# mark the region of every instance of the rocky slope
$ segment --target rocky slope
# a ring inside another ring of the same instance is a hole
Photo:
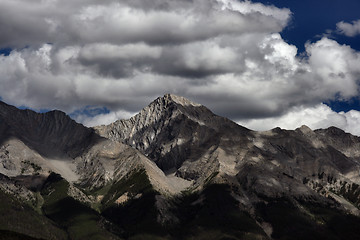
[[[192,190],[200,190],[212,183],[231,185],[231,194],[239,203],[241,208],[248,212],[252,209],[256,209],[257,204],[265,199],[293,199],[298,206],[301,201],[310,202],[326,206],[330,205],[349,213],[359,215],[359,202],[360,198],[359,179],[360,164],[358,146],[360,139],[334,127],[313,131],[304,125],[294,131],[288,131],[278,128],[264,132],[255,132],[242,127],[224,118],[215,115],[206,108],[181,97],[168,94],[157,99],[135,116],[128,120],[119,120],[107,126],[100,126],[95,128],[96,132],[104,137],[127,144],[137,149],[153,161],[166,173],[175,173],[176,176],[193,181]],[[265,220],[260,218],[259,222],[265,232],[266,224]]]
[[[196,186],[200,187],[211,178],[216,176],[214,181],[235,183],[240,188],[247,188],[269,197],[286,195],[309,196],[317,195],[313,192],[328,194],[330,188],[338,192],[344,187],[345,182],[359,184],[359,150],[360,139],[334,127],[324,130],[313,131],[305,126],[293,131],[288,131],[278,128],[265,132],[254,132],[238,125],[227,119],[215,115],[205,107],[178,96],[168,94],[163,97],[157,99],[135,116],[128,120],[119,120],[107,126],[100,126],[95,128],[97,133],[101,136],[133,146],[153,161],[164,171],[175,172],[177,176],[194,181]],[[320,189],[319,184],[325,187]]]
[[[77,167],[77,171],[80,175],[80,179],[78,182],[83,188],[87,188],[91,190],[100,188],[113,181],[117,181],[125,178],[130,174],[139,170],[145,170],[146,174],[149,179],[152,187],[163,194],[174,194],[179,193],[191,185],[191,181],[186,180],[175,176],[166,176],[162,170],[157,167],[155,163],[150,160],[138,151],[126,145],[119,142],[110,141],[105,139],[91,148],[85,154],[75,159]]]
[[[119,120],[107,126],[103,126],[95,127],[96,132],[103,137],[124,143],[137,149],[157,164],[163,171],[168,172],[176,171],[176,175],[189,180],[198,180],[202,183],[214,173],[220,170],[227,171],[235,171],[231,165],[236,161],[237,155],[231,154],[230,158],[225,157],[227,151],[232,151],[228,148],[236,148],[240,151],[250,143],[249,137],[253,134],[250,130],[240,126],[225,118],[217,116],[205,107],[178,96],[168,94],[157,99],[129,120]],[[224,155],[219,159],[217,155]],[[222,161],[229,162],[223,164]]]
[[[39,238],[66,239],[275,239],[359,239],[360,232],[348,227],[360,224],[359,212],[360,202],[360,139],[334,127],[314,131],[305,126],[292,131],[277,128],[264,132],[255,132],[214,114],[207,108],[182,97],[168,94],[158,98],[132,118],[89,129],[75,122],[59,110],[41,114],[28,110],[20,110],[0,102],[0,196],[7,205],[18,204],[27,211],[25,215],[32,215],[41,220],[48,231],[41,234],[33,230],[32,217],[24,217],[24,229],[15,228],[18,211],[0,208],[0,214],[10,214],[7,224],[0,226],[0,236]]]

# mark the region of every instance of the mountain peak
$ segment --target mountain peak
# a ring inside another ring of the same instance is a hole
[[[196,103],[195,103],[184,97],[175,95],[173,94],[167,93],[169,94],[165,94],[162,98],[166,101],[170,101],[174,102],[183,106],[192,106],[199,107],[203,105]]]
[[[311,128],[310,129],[307,125],[303,125],[299,128],[297,129],[300,130],[302,133],[307,134],[313,132]]]
[[[149,136],[151,141],[155,137],[160,130],[172,120],[186,115],[186,117],[203,125],[203,123],[198,119],[203,112],[209,113],[213,114],[207,108],[199,104],[193,102],[183,97],[168,93],[163,96],[156,99],[134,116],[127,120],[123,119],[117,121],[107,126],[98,126],[94,128],[101,136],[106,136],[109,138],[113,138],[117,140],[131,139],[135,135],[142,135],[142,131],[148,128],[156,128],[157,130]]]

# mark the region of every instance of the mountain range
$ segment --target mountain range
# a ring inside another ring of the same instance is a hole
[[[156,99],[132,118],[88,129],[60,111],[41,113],[16,108],[0,101],[0,239],[335,239],[360,239],[360,138],[335,127],[315,130],[302,126],[294,130],[274,129],[262,132],[252,131],[226,118],[215,115],[206,107],[179,96],[168,94]]]

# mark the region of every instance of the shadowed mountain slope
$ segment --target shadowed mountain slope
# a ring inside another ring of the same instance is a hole
[[[20,110],[14,107],[1,102],[0,103],[0,142],[3,142],[11,137],[20,139],[23,142],[29,147],[35,150],[44,156],[53,157],[61,157],[66,156],[75,157],[79,155],[98,138],[92,129],[87,128],[82,125],[77,123],[64,113],[56,110],[41,114],[30,110]]]

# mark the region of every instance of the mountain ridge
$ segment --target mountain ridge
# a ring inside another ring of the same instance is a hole
[[[15,137],[21,140],[41,154],[56,157],[63,155],[70,155],[70,158],[80,154],[91,141],[95,141],[96,137],[91,129],[85,127],[81,124],[77,123],[62,111],[56,110],[44,113],[37,113],[29,109],[21,110],[2,102],[0,109],[0,120],[2,124],[0,141],[3,141],[7,138]],[[51,149],[55,152],[49,152],[49,147],[42,147],[42,145],[49,145],[51,142]]]
[[[28,206],[44,218],[56,222],[58,231],[57,239],[62,239],[63,234],[72,239],[99,239],[102,235],[106,239],[158,238],[163,239],[287,239],[348,239],[360,237],[360,232],[346,229],[348,225],[360,224],[360,157],[360,138],[333,127],[315,130],[302,126],[294,130],[274,129],[262,132],[252,131],[212,112],[204,106],[172,94],[167,94],[155,100],[129,120],[119,120],[111,124],[89,128],[75,122],[62,112],[56,111],[41,114],[28,110],[20,110],[0,102],[0,175],[0,198],[7,202],[14,197],[19,204]],[[42,237],[37,233],[16,230],[10,223],[7,229],[0,229],[34,237]],[[53,228],[44,220],[48,229]],[[334,226],[334,221],[342,223]]]

